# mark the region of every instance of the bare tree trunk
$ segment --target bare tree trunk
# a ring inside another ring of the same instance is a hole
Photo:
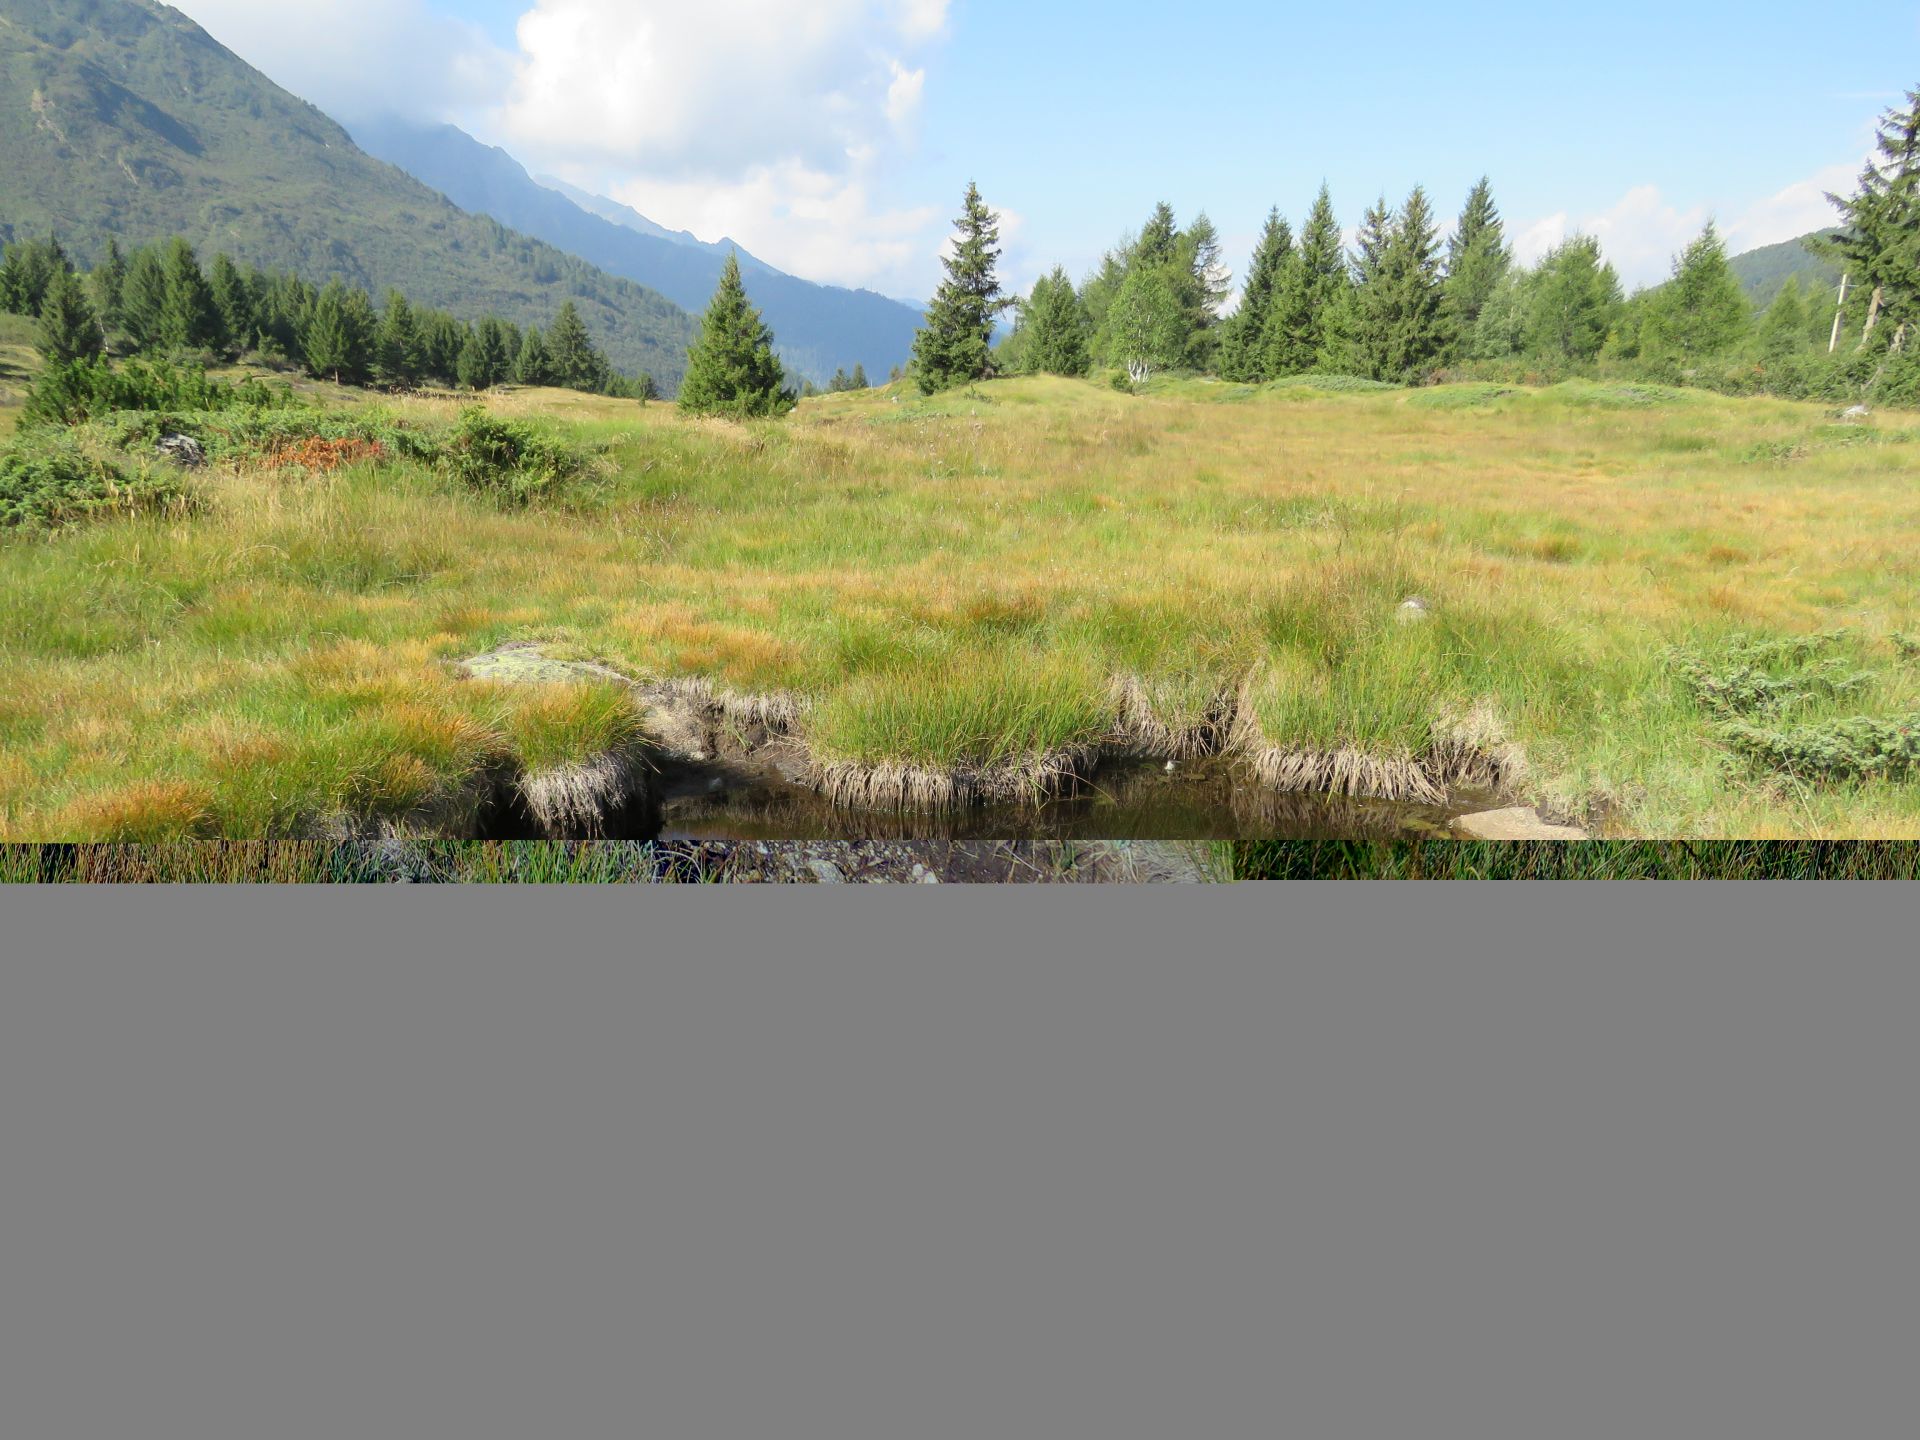
[[[1844,272],[1839,289],[1836,312],[1830,338],[1829,355],[1836,351],[1841,332],[1848,287],[1848,277]]]
[[[1876,286],[1871,297],[1869,311],[1863,330],[1860,348],[1864,349],[1877,322],[1883,302],[1884,295],[1883,286]]]
[[[1903,321],[1897,328],[1890,346],[1890,353],[1897,353],[1901,351],[1908,328],[1908,322]]]

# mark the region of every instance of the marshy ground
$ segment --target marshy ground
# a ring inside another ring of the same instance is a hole
[[[647,687],[696,686],[716,726],[794,746],[801,775],[845,806],[1040,796],[1114,753],[1185,760],[1224,753],[1250,793],[1330,789],[1433,805],[1458,788],[1497,793],[1607,834],[1680,837],[1920,837],[1920,779],[1906,750],[1919,707],[1920,416],[1847,421],[1818,406],[1586,381],[1533,390],[1467,384],[1419,390],[1169,381],[1132,396],[1088,381],[1017,378],[927,399],[899,388],[809,399],[789,421],[740,426],[561,391],[494,395],[485,403],[600,454],[592,468],[527,505],[506,504],[415,458],[289,450],[214,463],[183,478],[192,501],[0,540],[0,840],[33,841],[299,837],[378,827],[470,834],[477,795],[545,781],[564,804],[597,774],[673,750]],[[635,683],[511,683],[465,677],[457,663],[519,643]],[[321,386],[326,403],[402,429],[447,425],[456,399],[381,401]]]

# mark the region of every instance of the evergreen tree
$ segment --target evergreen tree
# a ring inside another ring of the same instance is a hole
[[[129,265],[122,293],[121,322],[137,350],[146,351],[161,348],[165,343],[165,316],[167,304],[167,272],[159,253],[151,247],[143,247],[135,253]]]
[[[556,385],[589,393],[604,388],[609,368],[595,345],[574,302],[570,300],[564,303],[545,339]]]
[[[496,317],[486,316],[474,325],[462,350],[457,367],[457,379],[462,386],[477,391],[485,391],[502,382],[511,372],[511,360],[506,334]]]
[[[1548,253],[1535,270],[1524,323],[1526,353],[1540,359],[1582,365],[1597,358],[1618,316],[1623,297],[1616,272],[1603,261],[1597,239],[1577,235]]]
[[[1458,343],[1465,344],[1472,335],[1482,310],[1511,266],[1512,258],[1504,237],[1504,224],[1492,199],[1489,180],[1484,177],[1471,190],[1454,233],[1449,239],[1442,304],[1448,329]]]
[[[1804,302],[1798,275],[1790,276],[1760,321],[1756,338],[1758,351],[1763,363],[1776,365],[1806,350],[1809,327],[1808,308]]]
[[[1641,334],[1641,355],[1685,369],[1701,361],[1725,354],[1744,338],[1750,324],[1750,306],[1728,260],[1725,245],[1712,221],[1675,261],[1673,278],[1658,291],[1648,310]]]
[[[828,386],[828,393],[842,393],[850,388],[850,380],[844,368],[837,368]]]
[[[423,374],[441,384],[450,386],[458,383],[458,360],[466,340],[466,328],[451,315],[439,311],[417,312],[416,324],[421,340]]]
[[[1000,254],[998,221],[982,199],[976,185],[969,184],[951,255],[944,258],[946,276],[929,306],[926,321],[913,343],[914,373],[923,392],[928,393],[985,378],[989,369],[994,320],[1010,303],[1002,297],[995,267]]]
[[[1366,373],[1373,379],[1401,381],[1415,379],[1439,359],[1445,348],[1445,323],[1441,313],[1441,288],[1437,230],[1424,190],[1417,185],[1397,215],[1386,208],[1384,199],[1368,211],[1359,237],[1358,345]]]
[[[1048,373],[1073,376],[1084,375],[1091,366],[1089,326],[1081,301],[1063,267],[1058,267],[1035,283],[1029,299],[1022,305],[1019,326],[1022,342],[1019,355],[1020,367],[1028,373]]]
[[[1291,229],[1276,207],[1270,211],[1252,261],[1238,311],[1224,324],[1218,360],[1219,373],[1226,379],[1254,383],[1268,379],[1267,329],[1282,291],[1289,281],[1296,260]]]
[[[36,346],[49,367],[60,367],[79,361],[98,360],[104,351],[104,338],[93,310],[79,281],[66,269],[56,269],[41,302]]]
[[[1175,213],[1169,203],[1163,201],[1158,203],[1139,235],[1129,258],[1129,263],[1138,263],[1149,267],[1172,265],[1179,257],[1179,234]]]
[[[1353,283],[1342,237],[1327,186],[1323,183],[1301,232],[1299,257],[1289,281],[1277,292],[1266,332],[1265,376],[1274,377],[1302,373],[1324,363],[1341,346]]]
[[[1861,175],[1855,195],[1845,198],[1829,193],[1828,198],[1839,210],[1846,226],[1841,234],[1821,247],[1843,263],[1870,297],[1859,343],[1865,347],[1881,320],[1890,320],[1903,338],[1906,328],[1920,319],[1920,88],[1906,93],[1906,109],[1890,108],[1879,119],[1874,151]]]
[[[514,379],[519,384],[531,387],[542,387],[552,385],[554,378],[554,370],[550,351],[540,330],[535,326],[526,332],[517,358]]]
[[[210,292],[227,350],[236,354],[251,347],[257,329],[254,298],[244,274],[226,253],[215,254],[209,277]]]
[[[177,236],[167,245],[164,262],[165,288],[160,320],[159,345],[169,350],[221,350],[225,341],[221,319],[210,287],[188,242]]]
[[[1220,309],[1231,292],[1231,274],[1224,262],[1217,229],[1203,211],[1180,237],[1179,252],[1184,262],[1184,282],[1179,290],[1188,316],[1188,340],[1185,350],[1185,362],[1194,369],[1207,370],[1214,366],[1219,340]]]
[[[1157,369],[1179,364],[1185,356],[1189,335],[1175,280],[1179,272],[1177,265],[1137,265],[1131,269],[1114,302],[1108,321],[1114,352],[1135,385],[1144,384]]]
[[[128,267],[117,240],[109,236],[104,257],[89,275],[88,286],[94,310],[104,329],[111,330],[121,327],[121,308]]]
[[[850,388],[855,390],[864,391],[870,388],[870,383],[862,363],[856,362],[850,378]]]
[[[377,379],[390,386],[411,387],[419,382],[424,368],[423,349],[417,321],[412,306],[403,293],[391,288],[386,295],[374,341],[372,369]]]
[[[45,299],[57,275],[71,273],[71,262],[56,237],[43,241],[24,241],[8,245],[0,262],[0,308],[29,317],[39,317]]]
[[[796,396],[785,384],[784,372],[773,350],[774,338],[759,313],[747,299],[736,252],[730,254],[689,356],[679,396],[680,407],[689,413],[726,415],[737,418],[782,415],[793,409]]]
[[[302,348],[307,372],[317,378],[330,378],[341,384],[360,384],[367,376],[374,328],[370,305],[363,292],[351,291],[337,278],[316,294],[302,334]]]
[[[633,395],[643,405],[650,401],[657,400],[660,394],[658,385],[650,373],[642,371],[635,378],[632,384]]]

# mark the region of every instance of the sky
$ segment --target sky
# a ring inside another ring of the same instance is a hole
[[[1713,217],[1737,253],[1832,223],[1824,190],[1850,190],[1870,147],[1874,117],[1920,81],[1920,3],[1619,1],[1603,9],[1530,3],[1325,5],[1223,0],[1205,8],[1108,0],[1099,7],[969,0],[178,0],[175,5],[272,78],[345,121],[382,110],[455,123],[528,165],[625,202],[667,227],[735,240],[768,262],[810,279],[924,299],[939,281],[941,249],[969,180],[1003,216],[1003,278],[1019,291],[1057,263],[1079,279],[1162,198],[1185,220],[1205,209],[1240,271],[1271,205],[1297,223],[1324,179],[1346,226],[1378,195],[1395,204],[1418,182],[1449,217],[1484,172],[1523,260],[1578,232],[1597,236],[1630,289],[1665,277],[1673,255]]]

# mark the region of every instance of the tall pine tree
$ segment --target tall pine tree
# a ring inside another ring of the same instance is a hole
[[[1281,296],[1291,280],[1296,261],[1291,228],[1275,206],[1267,218],[1252,261],[1238,310],[1224,324],[1218,359],[1219,374],[1225,379],[1255,383],[1272,377],[1268,372],[1267,330]]]
[[[783,368],[774,352],[774,337],[756,308],[748,301],[736,253],[730,253],[694,344],[689,350],[687,370],[679,395],[679,405],[685,412],[742,418],[784,415],[793,408],[797,396],[786,386]]]
[[[1675,261],[1673,278],[1652,297],[1639,339],[1642,356],[1684,370],[1707,360],[1724,355],[1745,338],[1751,322],[1751,308],[1737,277],[1732,271],[1723,240],[1712,221]]]
[[[1920,88],[1906,93],[1906,109],[1890,108],[1878,121],[1874,155],[1863,170],[1855,195],[1845,198],[1829,193],[1827,198],[1839,209],[1845,226],[1841,234],[1822,247],[1841,261],[1870,296],[1859,344],[1865,347],[1881,320],[1890,320],[1902,340],[1908,326],[1920,321]]]
[[[1441,310],[1441,286],[1437,228],[1424,189],[1417,185],[1397,214],[1386,210],[1384,199],[1368,213],[1360,235],[1360,283],[1356,339],[1368,375],[1376,380],[1414,381],[1437,362],[1445,349],[1447,332]]]
[[[568,299],[563,305],[545,338],[555,385],[592,393],[604,388],[608,378],[608,365],[595,345],[574,302]]]
[[[100,359],[104,348],[104,338],[95,314],[79,281],[71,272],[61,268],[54,272],[41,301],[36,347],[49,366],[64,366],[75,361]]]
[[[1028,372],[1077,376],[1086,374],[1091,364],[1088,321],[1078,294],[1064,269],[1058,267],[1035,283],[1030,299],[1022,306],[1021,325],[1025,332],[1021,349],[1022,365]]]
[[[1269,378],[1302,373],[1326,364],[1339,347],[1353,284],[1343,239],[1327,186],[1323,183],[1301,231],[1299,257],[1291,284],[1283,286],[1277,294],[1267,329],[1265,373]]]
[[[168,350],[220,350],[225,342],[221,318],[210,287],[189,244],[177,236],[167,245],[164,261],[165,288],[159,327],[159,345]]]
[[[985,204],[976,185],[970,183],[950,254],[943,259],[946,275],[929,306],[925,324],[913,340],[914,376],[924,394],[986,378],[989,372],[994,319],[1011,303],[1002,295],[995,267],[1000,255],[998,221]]]
[[[110,331],[120,327],[122,299],[127,275],[127,263],[116,238],[109,237],[105,253],[88,277],[88,287],[95,312],[103,328]]]
[[[1449,331],[1456,344],[1462,344],[1472,335],[1482,310],[1513,262],[1505,241],[1504,223],[1494,203],[1488,178],[1484,177],[1471,189],[1454,233],[1449,237],[1442,305]]]

